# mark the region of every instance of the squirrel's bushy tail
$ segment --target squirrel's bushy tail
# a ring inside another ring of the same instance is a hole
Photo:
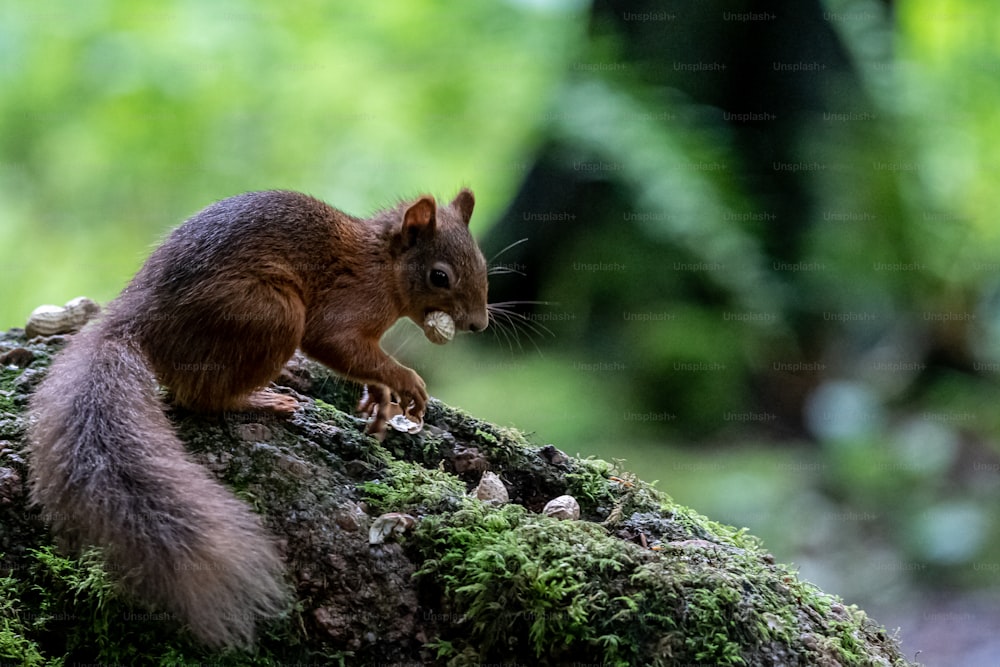
[[[78,333],[55,361],[33,397],[30,410],[31,496],[41,506],[57,532],[80,544],[103,546],[109,566],[130,593],[177,616],[201,641],[213,646],[244,646],[252,642],[257,619],[276,615],[283,608],[286,593],[281,581],[281,563],[274,546],[254,514],[199,465],[189,459],[163,411],[154,376],[136,345],[102,333],[101,322]]]

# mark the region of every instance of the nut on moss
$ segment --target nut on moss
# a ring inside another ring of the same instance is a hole
[[[382,544],[387,538],[394,534],[401,534],[411,529],[416,524],[416,518],[409,514],[392,512],[383,514],[376,518],[370,527],[369,532],[369,545],[375,545]]]
[[[551,500],[544,506],[543,513],[550,517],[562,520],[577,520],[580,516],[580,508],[579,504],[575,498],[569,495],[562,495]]]
[[[490,504],[505,504],[509,502],[509,494],[504,484],[496,474],[489,471],[484,472],[480,481],[473,493],[476,498]]]
[[[100,309],[99,305],[91,299],[81,296],[71,300],[61,307],[52,305],[43,305],[36,308],[29,317],[25,329],[26,335],[29,339],[39,335],[46,336],[77,331],[81,328],[91,319],[96,316]]]

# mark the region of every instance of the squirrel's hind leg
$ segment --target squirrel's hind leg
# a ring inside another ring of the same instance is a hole
[[[294,398],[263,389],[277,377],[300,343],[305,324],[305,306],[292,289],[280,289],[257,280],[248,280],[239,285],[243,305],[239,311],[226,311],[226,305],[213,298],[193,302],[183,316],[166,322],[164,330],[155,332],[156,341],[171,340],[179,343],[166,348],[150,343],[144,346],[162,384],[168,388],[175,404],[198,412],[247,411],[264,411],[290,415],[299,405]],[[237,290],[231,283],[229,290]],[[190,336],[190,330],[199,332]]]
[[[245,400],[245,406],[236,406],[235,411],[259,411],[272,413],[278,416],[291,416],[299,407],[299,403],[294,397],[277,393],[266,389],[251,393]]]

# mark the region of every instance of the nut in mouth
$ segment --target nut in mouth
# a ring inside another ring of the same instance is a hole
[[[430,341],[436,344],[444,344],[450,341],[454,337],[455,331],[455,323],[452,317],[448,313],[441,311],[432,311],[424,317],[423,328],[425,335]]]

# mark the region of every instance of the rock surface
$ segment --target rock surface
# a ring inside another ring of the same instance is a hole
[[[352,414],[360,389],[300,356],[292,360],[273,388],[300,400],[301,408],[290,420],[252,413],[202,415],[172,409],[169,414],[191,454],[258,511],[281,541],[297,601],[284,618],[266,625],[254,653],[211,654],[192,642],[185,630],[165,614],[119,596],[97,550],[62,552],[27,497],[28,464],[24,451],[26,401],[66,337],[26,339],[22,330],[0,334],[0,615],[0,661],[26,665],[82,662],[120,664],[387,664],[468,665],[486,663],[557,665],[908,665],[894,638],[859,610],[799,579],[792,569],[777,563],[747,532],[719,524],[671,501],[667,495],[602,461],[571,458],[552,445],[534,446],[518,431],[496,427],[432,400],[420,434],[390,432],[382,444],[364,433],[364,423]],[[470,494],[487,470],[498,475],[509,495],[510,504],[486,503]],[[381,544],[368,543],[372,521],[387,512],[414,517],[414,525],[389,533]],[[548,501],[569,494],[580,503],[581,520],[557,520],[541,513]]]

